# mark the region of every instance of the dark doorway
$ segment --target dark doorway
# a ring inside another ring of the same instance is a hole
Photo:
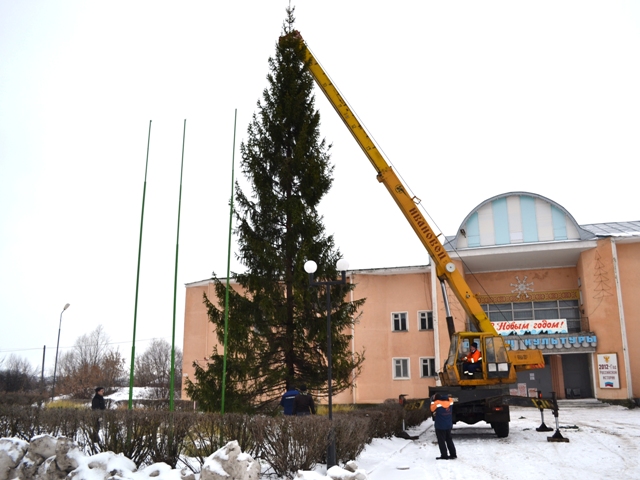
[[[562,364],[565,387],[567,398],[593,398],[593,393],[590,378],[591,378],[589,364],[589,354],[584,353],[580,354],[566,354],[562,355]]]

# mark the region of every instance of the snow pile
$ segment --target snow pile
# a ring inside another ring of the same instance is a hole
[[[9,472],[17,466],[27,451],[28,443],[21,440],[2,438],[0,441],[0,480],[5,480],[9,478]]]
[[[346,464],[344,468],[337,466],[331,467],[327,472],[327,477],[316,472],[298,471],[298,472],[295,478],[303,480],[368,480],[364,470],[359,468],[355,462],[351,461]]]
[[[60,480],[64,478],[76,480],[103,480],[116,478],[123,480],[196,480],[197,476],[187,469],[173,469],[165,463],[157,463],[138,470],[134,462],[120,454],[104,452],[90,456],[85,455],[75,442],[67,438],[44,435],[33,438],[30,443],[14,438],[0,438],[0,480]],[[260,480],[261,465],[249,455],[241,451],[237,441],[232,441],[208,457],[199,476],[200,480]],[[368,476],[351,461],[343,468],[335,466],[328,470],[326,477],[316,472],[298,472],[296,478],[304,480],[366,480]]]
[[[58,480],[66,477],[81,480],[100,480],[115,476],[132,479],[143,480],[139,477],[133,476],[136,469],[135,464],[124,456],[106,452],[87,457],[72,440],[62,437],[56,438],[46,435],[35,437],[30,443],[15,439],[4,438],[0,439],[0,480],[9,480],[18,478],[22,480]]]
[[[138,471],[134,462],[120,454],[104,452],[90,456],[85,455],[74,441],[63,437],[55,438],[49,435],[37,436],[29,443],[13,438],[0,438],[0,480],[59,480],[65,478],[76,480],[104,480],[110,478],[118,478],[124,480],[195,480],[196,476],[186,469],[176,470],[164,463],[156,463]],[[252,480],[258,477],[225,475],[225,480]]]
[[[232,441],[208,457],[203,466],[200,476],[201,480],[258,480],[261,472],[260,464],[249,455],[242,452],[236,440]]]

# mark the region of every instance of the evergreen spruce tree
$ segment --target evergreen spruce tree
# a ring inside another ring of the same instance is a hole
[[[303,383],[316,395],[327,396],[326,317],[325,292],[309,285],[309,278],[302,265],[311,258],[319,265],[316,278],[337,279],[336,262],[341,256],[331,235],[326,235],[322,220],[316,209],[333,184],[329,147],[319,133],[320,118],[313,94],[314,81],[303,59],[303,45],[293,38],[294,8],[288,8],[282,36],[276,47],[275,58],[269,58],[268,86],[248,128],[248,140],[241,144],[241,167],[252,188],[250,197],[237,187],[236,231],[239,245],[238,257],[247,272],[234,277],[242,288],[240,293],[230,292],[225,411],[264,411],[277,405],[281,395],[291,386]],[[345,296],[354,287],[348,284],[331,286],[332,354],[333,393],[339,393],[350,386],[364,359],[363,352],[351,353],[349,327],[355,322],[358,309],[364,301],[344,302]],[[207,366],[194,364],[196,383],[187,382],[187,392],[204,410],[220,410],[222,367],[222,352],[215,349]],[[224,312],[225,284],[215,278],[217,300],[205,298],[209,316],[222,345],[224,335]]]

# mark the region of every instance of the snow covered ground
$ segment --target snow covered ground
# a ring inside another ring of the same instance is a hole
[[[560,401],[559,425],[562,436],[569,439],[569,443],[553,443],[546,441],[554,432],[542,433],[535,430],[541,423],[540,413],[536,409],[512,407],[509,437],[501,439],[496,438],[489,426],[483,423],[471,426],[458,423],[453,430],[453,438],[459,459],[444,461],[435,461],[439,453],[431,420],[410,431],[411,435],[419,435],[419,440],[387,439],[375,439],[356,460],[357,465],[366,471],[369,480],[421,480],[428,479],[465,480],[542,478],[546,480],[567,479],[587,474],[589,479],[640,479],[640,410],[602,404],[594,400]],[[550,411],[545,410],[544,423],[555,430],[555,420]]]

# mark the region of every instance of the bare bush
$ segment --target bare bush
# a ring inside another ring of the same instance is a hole
[[[151,398],[156,398],[160,399],[169,398],[170,390],[172,347],[165,339],[153,339],[151,343],[142,355],[136,357],[135,364],[135,376],[134,381],[136,386],[143,387],[153,387],[150,391]],[[179,393],[181,391],[182,379],[182,353],[180,349],[175,349],[174,368],[174,391]]]
[[[328,443],[328,436],[330,429],[330,422],[328,418],[315,416],[291,417],[273,417],[256,416],[251,420],[252,430],[257,446],[257,453],[259,457],[267,461],[277,476],[287,476],[299,470],[311,470],[324,456]]]
[[[346,414],[339,414],[334,417],[333,421],[333,425],[336,441],[336,461],[345,463],[356,459],[358,455],[362,452],[367,444],[372,441],[370,424],[371,420],[369,417],[357,416]]]
[[[427,405],[420,409],[410,410],[404,410],[404,415],[406,427],[410,427],[419,425],[423,422],[431,417],[431,413]]]
[[[30,391],[26,392],[0,392],[0,404],[25,405],[43,405],[49,398],[48,394],[40,391]]]
[[[110,340],[100,324],[95,330],[77,338],[71,351],[61,355],[59,362],[59,381],[60,391],[71,395],[75,398],[90,398],[93,394],[94,388],[99,385],[104,386],[109,393],[110,389],[119,384],[124,375],[124,360],[117,349],[113,349],[109,344]]]
[[[188,441],[186,444],[185,454],[190,457],[196,460],[198,464],[202,467],[209,456],[223,446],[226,439],[222,434],[222,430],[223,420],[222,415],[215,413],[200,413],[196,424],[188,431]],[[242,451],[246,451],[241,447]]]
[[[183,457],[195,458],[201,467],[208,456],[232,440],[237,440],[242,451],[267,462],[277,477],[291,477],[297,470],[311,470],[317,464],[325,461],[331,422],[326,416],[286,417],[272,417],[253,415],[205,413],[192,411],[134,410],[117,409],[101,411],[92,411],[83,406],[79,408],[49,408],[4,404],[0,402],[0,437],[14,437],[29,441],[38,435],[64,436],[73,440],[88,454],[110,451],[122,454],[141,466],[163,461],[175,468]],[[336,442],[337,460],[343,462],[356,459],[373,437],[389,437],[400,430],[406,413],[414,422],[427,411],[410,413],[398,407],[382,406],[335,415],[333,422]],[[103,420],[99,423],[100,435],[95,436],[99,417]],[[184,464],[196,473],[197,465]]]
[[[3,358],[0,364],[0,392],[23,392],[37,389],[39,385],[36,374],[36,369],[31,365],[27,359],[12,354],[7,358]]]

